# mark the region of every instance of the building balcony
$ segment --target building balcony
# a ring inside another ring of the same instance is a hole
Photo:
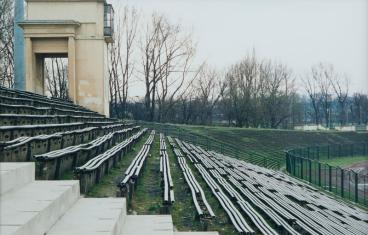
[[[105,41],[109,43],[112,43],[114,40],[114,10],[111,4],[105,4],[104,7],[104,33]]]

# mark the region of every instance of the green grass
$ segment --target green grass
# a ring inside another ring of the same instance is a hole
[[[333,166],[338,167],[336,166],[343,168],[347,167],[356,163],[364,162],[368,162],[368,157],[366,156],[358,156],[354,157],[343,157],[339,158],[327,159],[320,160],[321,163],[325,163],[330,165]]]
[[[75,178],[72,170],[66,172],[61,176],[61,180],[74,180]]]
[[[160,214],[162,209],[162,192],[160,184],[161,178],[159,170],[159,149],[160,149],[158,136],[156,134],[154,141],[152,145],[143,170],[141,174],[138,179],[137,185],[134,192],[131,202],[130,206],[130,210],[134,213],[139,214]]]
[[[284,130],[266,129],[244,128],[209,126],[200,126],[172,124],[146,123],[141,124],[153,128],[169,135],[179,137],[182,139],[225,154],[259,165],[271,168],[279,169],[284,166],[285,158],[284,150],[291,148],[298,147],[334,143],[343,143],[364,142],[368,142],[368,133],[345,132],[329,131],[304,131]]]

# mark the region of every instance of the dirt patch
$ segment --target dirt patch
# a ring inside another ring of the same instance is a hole
[[[364,161],[363,161],[352,164],[344,168],[345,169],[349,169],[354,171],[358,173],[368,175],[368,160]]]

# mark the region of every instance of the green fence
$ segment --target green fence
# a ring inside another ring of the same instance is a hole
[[[232,157],[243,160],[250,163],[264,167],[272,169],[280,169],[284,165],[284,161],[277,161],[261,154],[262,153],[247,150],[237,143],[229,144],[224,143],[216,139],[211,138],[184,130],[177,126],[173,126],[173,125],[149,122],[139,122],[136,124],[146,127],[154,129],[160,132],[173,137],[178,138],[189,143],[200,146],[207,150],[211,150]]]
[[[296,177],[309,182],[313,184],[347,199],[363,205],[368,206],[367,196],[368,198],[368,169],[363,166],[359,171],[337,167],[323,162],[323,160],[334,159],[345,157],[358,157],[367,156],[368,161],[368,143],[353,143],[351,144],[337,144],[322,146],[313,146],[293,149],[286,151],[286,169],[288,173]]]

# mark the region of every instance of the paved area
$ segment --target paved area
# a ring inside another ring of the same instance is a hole
[[[174,235],[173,229],[173,225],[171,215],[128,215],[126,219],[123,229],[122,235]]]
[[[47,234],[50,235],[62,235],[66,234],[71,235],[79,235],[83,234],[94,235],[121,235],[123,220],[126,215],[125,199],[121,198],[82,198],[76,202],[73,206],[51,229]]]

